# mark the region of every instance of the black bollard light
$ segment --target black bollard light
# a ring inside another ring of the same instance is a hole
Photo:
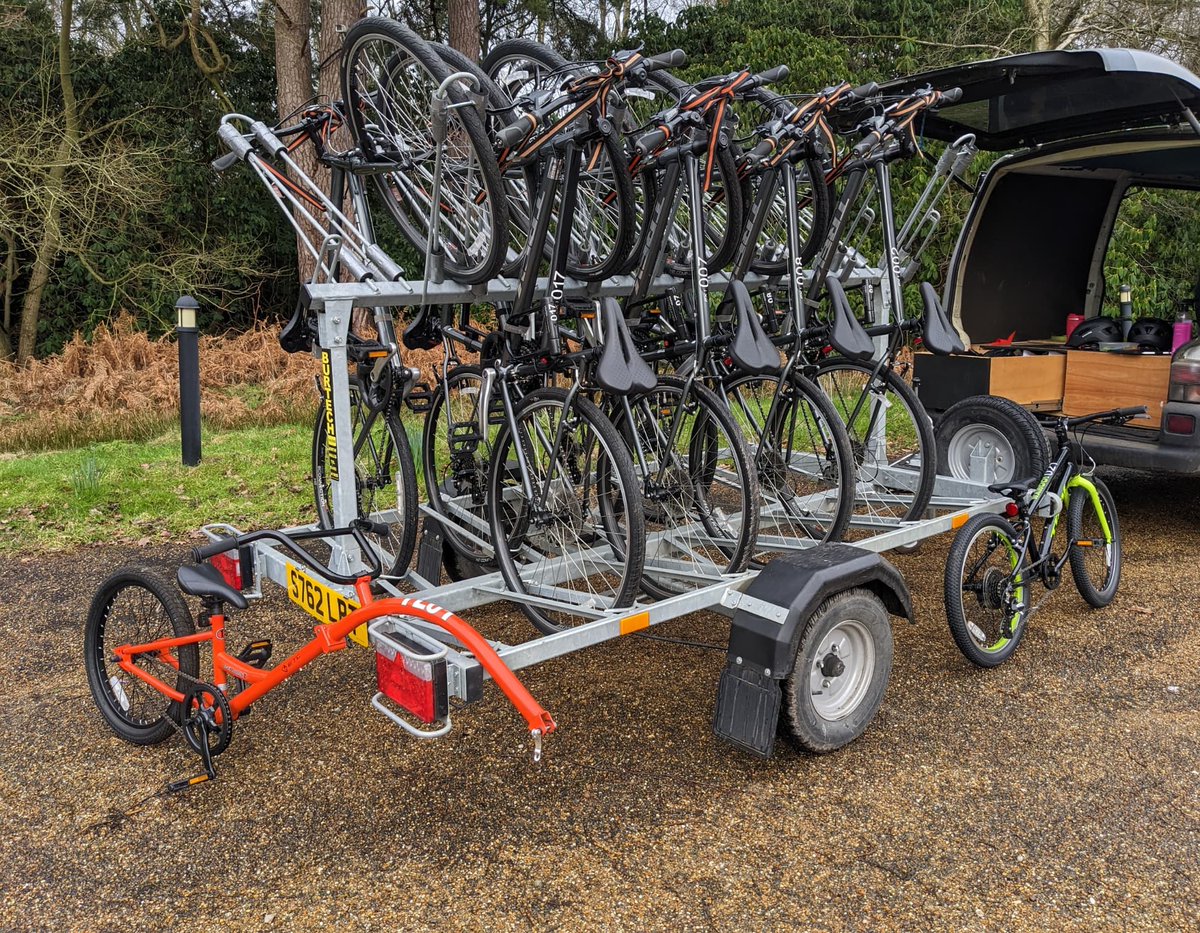
[[[201,459],[201,423],[197,312],[200,306],[192,296],[180,296],[176,304],[180,386],[180,413],[182,461],[185,466],[197,466]]]

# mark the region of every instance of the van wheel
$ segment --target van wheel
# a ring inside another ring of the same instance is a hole
[[[1050,455],[1045,435],[1034,416],[1021,406],[1006,398],[982,395],[969,397],[958,402],[944,413],[935,429],[939,474],[971,481],[974,458],[980,456],[986,457],[987,476],[982,478],[990,484],[1040,476],[1048,466]]]

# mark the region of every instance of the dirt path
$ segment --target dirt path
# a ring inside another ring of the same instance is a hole
[[[709,728],[722,654],[631,638],[534,669],[525,682],[561,724],[540,767],[532,765],[520,721],[492,688],[485,701],[462,711],[446,741],[418,745],[371,711],[372,656],[359,650],[319,662],[241,720],[217,781],[174,798],[157,795],[165,782],[195,768],[180,742],[145,750],[123,744],[109,732],[91,703],[81,663],[81,627],[91,592],[106,573],[132,555],[113,549],[0,562],[6,600],[0,618],[7,643],[0,670],[0,929],[220,929],[625,928],[842,929],[1195,928],[1200,907],[1200,484],[1126,474],[1111,477],[1128,543],[1121,596],[1107,611],[1089,611],[1068,582],[1036,617],[1018,655],[999,671],[977,672],[959,656],[945,627],[940,598],[945,537],[896,560],[915,592],[919,624],[897,626],[896,662],[884,709],[864,738],[836,755],[813,759],[783,748],[769,763],[751,759],[713,739]],[[276,600],[234,620],[234,638],[271,637],[279,650],[305,639],[306,623]],[[517,638],[527,625],[514,610],[470,614],[488,634]],[[660,631],[721,642],[727,628],[717,617],[695,616]]]

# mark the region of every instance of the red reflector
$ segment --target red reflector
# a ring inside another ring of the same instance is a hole
[[[1010,518],[1016,517],[1020,512],[1016,503],[1010,502],[1005,505],[1005,515]]]
[[[423,661],[406,657],[398,651],[391,659],[377,649],[376,660],[378,689],[391,700],[426,724],[445,719],[448,712],[447,684],[445,660]],[[390,639],[399,637],[391,634]]]
[[[242,591],[242,577],[239,557],[235,551],[218,554],[210,558],[209,562],[222,576],[227,584],[237,590]]]
[[[1166,416],[1165,423],[1165,430],[1169,433],[1175,434],[1190,435],[1194,433],[1196,424],[1195,416],[1186,414],[1173,413]]]

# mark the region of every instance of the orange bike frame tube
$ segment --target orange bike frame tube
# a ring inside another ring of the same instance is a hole
[[[224,616],[212,616],[212,631],[115,649],[120,667],[176,702],[182,701],[184,695],[133,663],[133,656],[141,654],[156,654],[171,666],[178,667],[178,662],[169,655],[172,648],[213,641],[214,678],[218,687],[224,684],[228,672],[249,685],[228,701],[235,718],[254,702],[307,665],[319,655],[345,649],[347,635],[359,626],[385,615],[414,617],[444,629],[456,638],[471,652],[526,721],[530,729],[547,736],[557,728],[554,720],[538,703],[490,645],[473,627],[449,611],[415,597],[373,599],[368,580],[362,577],[354,586],[362,606],[333,624],[314,626],[314,638],[277,665],[265,670],[252,667],[227,654],[224,648]]]

